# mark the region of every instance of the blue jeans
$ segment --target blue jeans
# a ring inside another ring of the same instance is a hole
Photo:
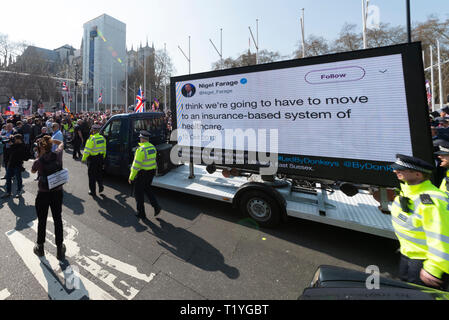
[[[6,173],[6,193],[11,194],[12,184],[12,178],[14,177],[16,178],[17,186],[17,192],[23,191],[22,190],[23,186],[22,177],[22,170],[21,166],[16,168],[7,168]]]

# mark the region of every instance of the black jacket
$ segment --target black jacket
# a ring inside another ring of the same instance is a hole
[[[19,143],[21,144],[12,144],[8,153],[7,168],[15,168],[22,167],[23,165],[23,161],[25,161],[27,157],[26,147],[24,143]]]

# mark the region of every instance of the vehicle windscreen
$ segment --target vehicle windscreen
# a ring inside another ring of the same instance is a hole
[[[160,117],[158,118],[136,119],[132,121],[132,138],[133,144],[139,142],[139,136],[140,132],[144,130],[150,132],[150,141],[153,145],[157,145],[165,143],[167,141],[166,137],[167,133],[165,120]]]

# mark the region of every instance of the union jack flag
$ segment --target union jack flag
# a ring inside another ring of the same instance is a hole
[[[102,92],[100,92],[100,95],[97,101],[98,103],[102,103]]]
[[[432,92],[430,83],[427,79],[426,82],[426,88],[427,96],[428,106],[431,107],[432,107]]]
[[[17,107],[18,106],[17,101],[13,98],[15,97],[11,97],[10,101],[10,105],[13,107]]]
[[[62,90],[64,91],[68,91],[68,88],[65,81],[64,83],[63,81],[62,86]]]
[[[140,86],[138,94],[136,98],[136,105],[135,112],[137,113],[141,113],[145,112],[145,108],[144,101],[145,103],[144,94]]]

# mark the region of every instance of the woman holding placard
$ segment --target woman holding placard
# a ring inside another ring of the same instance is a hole
[[[50,189],[49,184],[48,177],[62,170],[62,161],[64,146],[62,141],[52,140],[49,136],[45,136],[37,142],[38,154],[38,158],[33,164],[32,169],[32,173],[38,173],[39,181],[38,186],[39,188],[35,203],[38,220],[38,236],[37,243],[33,251],[37,256],[41,257],[45,256],[44,247],[46,232],[46,225],[49,207],[51,209],[55,227],[55,234],[57,249],[57,256],[58,260],[64,260],[66,248],[63,243],[63,226],[61,212],[62,214],[63,189],[62,185]],[[52,153],[52,147],[54,144],[59,147]]]

